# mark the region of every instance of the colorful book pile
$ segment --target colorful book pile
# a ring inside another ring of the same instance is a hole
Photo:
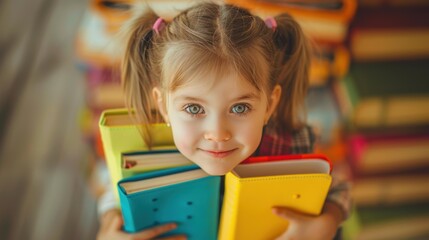
[[[325,156],[315,154],[262,157],[253,157],[246,160],[232,171],[226,174],[224,184],[225,194],[221,198],[221,177],[209,175],[178,152],[174,147],[171,129],[164,124],[151,124],[148,129],[154,134],[153,147],[150,151],[143,142],[139,124],[137,126],[126,109],[105,110],[100,119],[100,129],[112,185],[116,191],[124,219],[124,231],[135,232],[165,223],[176,222],[180,227],[160,237],[178,234],[186,234],[189,239],[219,239],[223,240],[244,239],[271,239],[280,235],[287,228],[288,222],[272,214],[271,207],[276,206],[287,206],[297,211],[312,215],[320,214],[332,180],[330,174],[333,166]]]
[[[353,173],[353,184],[352,193],[356,207],[354,215],[345,229],[349,239],[429,239],[429,191],[426,185],[429,179],[429,83],[426,78],[429,74],[429,17],[429,4],[424,1],[391,1],[361,1],[355,17],[352,22],[348,41],[351,57],[350,71],[342,81],[338,81],[335,87],[336,96],[343,116],[346,120],[348,157]]]

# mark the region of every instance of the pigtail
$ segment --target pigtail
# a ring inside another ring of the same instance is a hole
[[[151,62],[153,47],[154,32],[151,27],[158,17],[152,12],[148,12],[135,17],[129,22],[124,27],[126,42],[126,48],[122,58],[121,74],[122,84],[126,98],[125,103],[128,109],[130,109],[134,120],[141,125],[141,132],[145,142],[150,149],[152,142],[152,138],[147,124],[158,121],[158,116],[152,112],[153,107],[152,88],[156,85],[154,81],[153,65]]]
[[[305,119],[306,115],[304,110],[305,98],[307,92],[309,77],[310,55],[309,43],[300,26],[289,14],[283,14],[276,17],[277,26],[273,34],[274,45],[277,50],[275,56],[275,65],[272,77],[275,83],[280,85],[282,89],[282,95],[276,112],[273,116],[273,127],[278,131],[292,131],[301,128],[305,123]]]

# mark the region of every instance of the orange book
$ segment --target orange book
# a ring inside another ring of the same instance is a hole
[[[132,8],[135,2],[134,0],[112,0],[108,1],[102,0],[92,0],[90,5],[92,10],[96,13],[100,15],[105,23],[109,32],[113,33],[117,32],[124,22],[128,20],[132,15]]]
[[[335,4],[324,4],[319,1],[277,1],[247,0],[227,0],[226,2],[247,8],[248,9],[261,17],[274,16],[286,12],[293,16],[300,24],[308,36],[319,42],[334,44],[342,43],[346,38],[348,26],[356,11],[357,4],[357,0],[341,0],[335,1]]]

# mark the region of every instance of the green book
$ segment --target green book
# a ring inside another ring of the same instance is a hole
[[[429,61],[420,60],[420,61],[377,62],[357,63],[352,64],[349,73],[343,81],[340,81],[336,89],[342,111],[350,121],[352,127],[360,128],[391,127],[401,127],[429,125],[429,80],[427,79],[429,75]]]
[[[403,205],[391,206],[387,207],[381,206],[366,208],[356,208],[343,227],[343,231],[344,239],[365,239],[369,240],[390,239],[428,239],[429,235],[429,206],[428,202],[422,202],[418,203],[412,203]]]

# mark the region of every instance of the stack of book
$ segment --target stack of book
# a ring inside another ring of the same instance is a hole
[[[178,152],[174,146],[171,129],[164,124],[154,124],[148,125],[150,132],[154,133],[153,148],[149,150],[145,144],[139,128],[143,125],[136,125],[126,109],[113,109],[104,111],[100,119],[100,130],[112,184],[116,192],[124,219],[124,230],[128,232],[137,232],[161,224],[176,222],[179,227],[173,231],[165,234],[162,237],[178,234],[186,234],[189,239],[219,239],[223,240],[242,239],[271,239],[280,235],[287,228],[288,222],[274,215],[270,209],[275,206],[286,206],[310,215],[320,214],[332,180],[331,176],[332,164],[325,156],[316,154],[300,155],[251,157],[227,174],[223,183],[220,176],[210,176]],[[226,193],[221,197],[222,183]]]
[[[355,18],[352,22],[348,42],[351,55],[350,71],[342,81],[338,81],[334,87],[342,115],[346,119],[348,159],[353,170],[354,179],[352,192],[356,207],[355,217],[350,221],[356,223],[349,233],[350,239],[425,239],[429,237],[429,213],[426,207],[429,203],[429,192],[425,184],[429,179],[429,82],[426,78],[429,74],[429,50],[427,42],[429,41],[429,4],[423,1],[391,1],[362,1],[359,6]]]

